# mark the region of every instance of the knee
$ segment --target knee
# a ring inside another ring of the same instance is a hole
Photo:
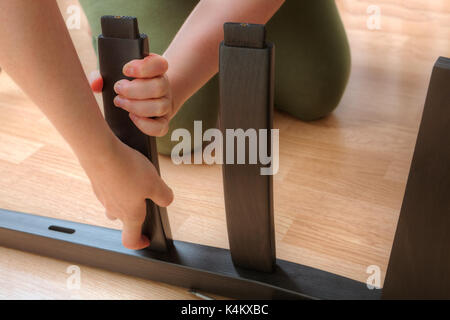
[[[327,61],[315,61],[318,63],[312,63],[308,61],[308,66],[299,64],[297,72],[293,73],[291,77],[287,77],[283,74],[277,73],[276,85],[275,102],[277,108],[287,112],[297,118],[304,121],[313,121],[325,117],[335,110],[339,104],[347,86],[351,66],[350,57],[350,53],[348,52]]]

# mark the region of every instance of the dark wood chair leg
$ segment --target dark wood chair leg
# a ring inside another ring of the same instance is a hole
[[[153,164],[159,172],[158,154],[156,147],[156,141],[154,137],[149,137],[140,131],[133,123],[125,110],[115,107],[113,101],[116,95],[113,86],[118,80],[126,78],[122,72],[123,65],[134,59],[141,59],[149,53],[147,36],[139,33],[136,17],[125,17],[103,16],[102,21],[102,33],[99,37],[98,42],[100,69],[104,82],[103,93],[103,101],[106,120],[114,133],[121,141],[145,155]],[[151,200],[146,199],[147,215],[143,227],[143,233],[149,237],[151,243],[149,249],[160,251],[166,251],[171,244],[171,233],[166,209],[158,206]]]
[[[434,66],[427,97],[408,180],[383,290],[383,299],[450,299],[450,59],[440,57]]]
[[[272,128],[273,106],[273,69],[274,49],[272,44],[265,42],[265,26],[233,23],[225,23],[224,28],[224,41],[220,47],[219,79],[220,83],[220,126],[225,137],[223,175],[224,190],[227,224],[230,249],[233,261],[237,266],[255,270],[269,272],[273,271],[275,260],[275,249],[273,211],[272,180],[272,175],[261,175],[260,169],[263,166],[258,159],[256,164],[249,164],[249,146],[246,141],[245,151],[246,155],[245,164],[237,164],[237,145],[238,141],[234,140],[234,164],[226,164],[227,154],[226,144],[230,143],[230,139],[226,133],[227,129],[259,130]],[[270,136],[267,140],[270,151]]]

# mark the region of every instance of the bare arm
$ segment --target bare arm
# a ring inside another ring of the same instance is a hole
[[[214,75],[218,72],[218,54],[219,44],[223,39],[223,23],[228,22],[240,22],[264,24],[274,15],[284,2],[283,0],[201,0],[187,19],[164,54],[169,63],[168,77],[171,83],[174,100],[174,107],[176,111],[183,103],[198,90]]]
[[[23,90],[41,109],[73,149],[90,179],[95,193],[106,209],[108,217],[120,219],[123,223],[123,242],[126,247],[137,249],[148,245],[148,240],[141,235],[141,225],[145,217],[145,198],[152,198],[158,205],[167,206],[172,200],[173,196],[171,191],[160,178],[151,164],[143,155],[121,143],[112,133],[102,116],[88,83],[55,0],[41,0],[37,1],[23,0],[0,0],[0,64]]]
[[[90,90],[80,63],[58,8],[54,0],[34,1],[21,0],[17,1],[0,0],[0,8],[0,64],[30,98],[35,102],[72,147],[77,155],[83,159],[95,154],[95,150],[105,151],[110,149],[114,139],[104,119]],[[98,139],[92,139],[93,135]]]

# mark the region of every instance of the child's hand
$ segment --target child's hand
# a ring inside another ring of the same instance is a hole
[[[163,57],[156,54],[151,54],[144,59],[131,61],[124,66],[123,73],[125,76],[135,78],[131,81],[125,79],[117,81],[114,87],[115,92],[118,94],[114,100],[115,105],[129,112],[130,118],[141,131],[150,136],[163,136],[167,133],[169,121],[172,116],[174,111],[172,95],[168,79],[166,75],[168,68],[167,60]],[[90,84],[94,92],[101,92],[103,85],[102,79],[98,71],[94,71],[89,77]]]
[[[106,210],[106,216],[112,220],[119,219],[123,222],[122,241],[124,246],[130,249],[141,249],[149,246],[149,239],[141,233],[142,225],[146,216],[146,199],[151,199],[158,205],[164,207],[169,205],[173,200],[173,195],[172,191],[161,178],[152,164],[145,156],[124,144],[118,139],[114,139],[114,143],[102,157],[79,159],[90,180],[95,194]]]

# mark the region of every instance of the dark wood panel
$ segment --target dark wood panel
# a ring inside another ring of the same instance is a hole
[[[383,297],[389,299],[450,299],[450,59],[440,58],[434,66],[410,171],[386,277],[383,292]]]
[[[277,260],[275,269],[273,273],[260,272],[236,267],[231,260],[228,250],[175,240],[167,252],[144,250],[135,251],[124,248],[121,243],[121,231],[62,220],[21,213],[0,209],[0,245],[19,250],[121,273],[234,298],[249,299],[380,299],[380,290],[369,290],[366,284],[320,270],[283,260]],[[50,230],[51,225],[56,230],[71,229],[75,232],[69,233]]]
[[[150,137],[141,132],[130,119],[127,111],[114,106],[113,101],[116,95],[114,85],[118,80],[127,78],[122,73],[123,66],[131,60],[140,59],[149,54],[148,36],[139,33],[136,19],[132,17],[124,17],[116,18],[112,16],[104,16],[102,20],[102,32],[108,36],[100,35],[98,41],[100,68],[104,84],[102,93],[104,106],[105,118],[115,135],[124,143],[145,155],[153,164],[159,173],[158,157],[155,137]],[[171,244],[171,232],[166,209],[158,206],[151,200],[146,199],[146,217],[143,227],[143,233],[149,237],[151,243],[148,249],[153,250],[165,251]]]
[[[256,129],[257,134],[259,129],[272,129],[273,99],[273,69],[274,49],[272,45],[264,43],[264,26],[226,23],[224,27],[225,41],[220,47],[219,79],[220,83],[220,127],[225,137],[227,129]],[[255,164],[249,163],[249,144],[247,138],[245,149],[245,164],[237,164],[237,139],[234,144],[234,164],[225,163],[228,156],[226,145],[231,141],[227,136],[223,154],[224,159],[223,172],[224,193],[227,224],[230,249],[233,260],[238,266],[261,271],[271,272],[274,266],[275,258],[275,249],[273,211],[272,176],[262,176],[260,170],[263,166],[258,159]],[[267,143],[270,151],[270,136]]]

